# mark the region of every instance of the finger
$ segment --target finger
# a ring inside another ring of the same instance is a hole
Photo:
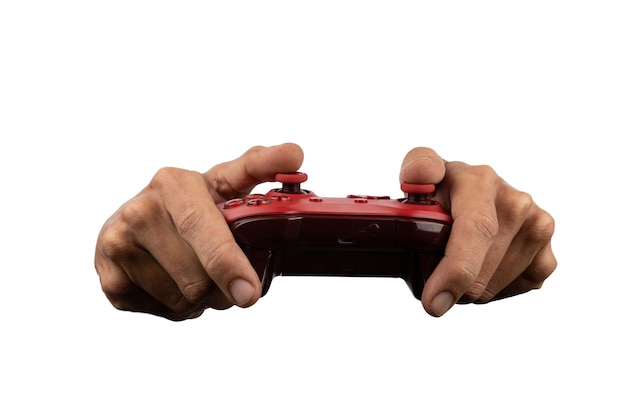
[[[519,275],[508,285],[496,294],[493,299],[500,299],[517,295],[527,292],[531,290],[541,288],[546,279],[553,273],[557,266],[557,263],[551,245],[547,245],[536,256],[526,270]]]
[[[494,295],[510,283],[525,269],[537,252],[536,242],[530,243],[525,236],[531,237],[535,236],[528,226],[523,225],[533,221],[531,212],[538,209],[529,194],[521,192],[505,183],[501,183],[498,188],[496,200],[498,227],[497,234],[485,257],[481,270],[476,280],[463,297],[463,301],[472,301],[485,302],[492,299]],[[545,245],[546,241],[541,241],[540,245]]]
[[[213,281],[232,303],[241,307],[247,307],[255,303],[261,295],[260,281],[252,266],[235,241],[230,230],[207,188],[205,178],[198,173],[177,169],[167,168],[159,170],[149,186],[161,200],[162,204],[176,229],[176,233],[189,245],[203,270],[203,274],[181,272],[172,275],[185,298],[194,304],[202,303],[208,297]]]
[[[427,312],[434,316],[441,316],[459,300],[477,280],[486,257],[498,232],[498,219],[495,207],[495,192],[498,178],[489,167],[475,167],[471,170],[465,170],[466,165],[458,162],[446,164],[447,171],[445,188],[449,190],[453,223],[444,256],[435,270],[426,283],[422,295],[422,302]]]
[[[167,307],[134,283],[127,275],[122,268],[113,262],[103,262],[104,257],[100,257],[100,262],[97,262],[96,266],[100,279],[102,289],[108,299],[114,307],[120,310],[147,313],[167,318],[176,321],[198,316],[198,313],[190,312],[183,314],[173,311]]]
[[[202,266],[192,248],[178,233],[167,212],[154,198],[141,196],[133,199],[120,209],[120,223],[127,225],[128,230],[134,234],[135,255],[131,258],[127,256],[118,261],[131,280],[171,310],[182,313],[202,306],[222,309],[227,307],[225,297],[215,286],[213,282]]]
[[[445,162],[433,149],[422,147],[417,147],[408,152],[402,163],[400,173],[400,182],[415,184],[437,184],[441,182],[445,174]]]
[[[134,258],[137,249],[132,240],[132,234],[123,222],[119,221],[121,211],[117,211],[105,224],[98,237],[95,254],[95,267],[100,279],[101,287],[106,296],[114,307],[121,310],[149,313],[169,318],[171,311],[136,285],[119,265],[119,259]]]
[[[154,240],[149,238],[146,250],[139,250],[135,256],[118,261],[119,265],[131,281],[151,297],[168,309],[171,313],[181,317],[188,317],[196,311],[208,308],[223,309],[233,306],[201,268],[197,259],[190,253],[183,253],[179,256],[173,256],[171,251],[164,253],[157,245],[153,245]],[[202,299],[193,303],[186,297],[176,283],[183,282],[189,275],[208,283],[208,288],[203,294]],[[170,241],[169,248],[175,246],[174,241]],[[197,268],[188,268],[198,264]]]
[[[483,302],[519,294],[535,289],[540,288],[544,280],[548,278],[556,268],[557,262],[551,247],[550,243],[554,230],[554,219],[549,214],[533,204],[529,215],[510,245],[506,254],[486,287],[484,293],[476,300]]]
[[[302,149],[298,145],[291,143],[284,144],[270,147],[257,146],[250,149],[237,159],[217,165],[205,174],[210,190],[214,190],[213,198],[218,201],[248,194],[253,187],[263,182],[272,181],[277,173],[296,172],[301,166],[304,156]]]
[[[215,308],[227,308],[225,297],[218,291],[210,292],[206,302],[199,305],[191,303],[184,297],[173,279],[148,251],[152,250],[164,259],[172,258],[170,254],[160,255],[151,243],[169,241],[168,247],[176,246],[175,241],[181,241],[180,237],[168,236],[161,225],[172,223],[158,220],[146,207],[155,206],[152,199],[137,197],[126,204],[112,216],[100,233],[96,247],[95,266],[101,280],[103,291],[117,308],[124,310],[147,312],[176,320],[198,316],[198,311],[202,311],[208,306]],[[193,264],[187,259],[172,262],[184,269],[184,265]],[[140,223],[145,223],[149,227],[142,227]]]

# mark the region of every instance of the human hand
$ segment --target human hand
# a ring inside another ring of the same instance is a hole
[[[473,166],[460,162],[446,162],[430,148],[415,148],[408,153],[403,161],[400,176],[400,182],[417,183],[436,183],[437,187],[434,197],[453,218],[453,225],[443,258],[424,286],[421,300],[427,312],[434,316],[441,316],[456,303],[483,303],[519,294],[539,288],[556,267],[557,263],[551,247],[551,239],[554,232],[554,218],[536,205],[529,194],[514,189],[501,178],[489,166]]]
[[[246,307],[253,305],[261,295],[260,281],[254,269],[235,241],[216,203],[249,194],[253,187],[265,181],[273,181],[276,173],[297,171],[303,162],[303,151],[295,143],[270,147],[254,147],[235,160],[217,165],[204,174],[175,168],[162,168],[154,176],[146,188],[119,208],[104,224],[96,242],[95,267],[100,277],[101,287],[112,304],[118,309],[149,313],[175,320],[198,317],[207,308],[224,309],[235,305]]]

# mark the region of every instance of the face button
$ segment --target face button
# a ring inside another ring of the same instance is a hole
[[[361,195],[357,195],[351,194],[347,196],[347,198],[352,199],[358,199],[377,200],[388,200],[391,198],[388,196],[379,196]]]
[[[254,206],[270,204],[270,200],[269,199],[261,198],[256,198],[248,200],[246,204],[250,206]]]
[[[291,199],[291,197],[287,195],[280,195],[276,196],[271,196],[270,198],[271,200],[280,202],[285,201],[290,201]]]
[[[224,209],[228,209],[230,208],[239,206],[245,203],[245,200],[240,198],[236,198],[238,199],[233,199],[226,202],[223,207]]]

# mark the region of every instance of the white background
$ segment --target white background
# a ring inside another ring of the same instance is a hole
[[[620,1],[430,2],[316,1],[201,2],[127,1],[5,1],[0,4],[0,176],[2,191],[0,245],[1,296],[0,415],[61,415],[395,415],[581,415],[616,416],[626,413],[623,396],[625,375],[623,237],[623,152],[618,145],[626,138],[626,14]],[[528,192],[557,219],[554,247],[560,266],[540,291],[483,306],[457,306],[440,320],[428,316],[400,279],[277,278],[267,296],[249,310],[208,311],[200,319],[179,323],[113,309],[102,294],[92,262],[96,235],[109,214],[143,187],[161,165],[203,171],[254,146],[295,141],[304,148],[308,188],[328,197],[352,193],[400,195],[397,179],[401,159],[412,146],[431,146],[447,159],[490,165],[513,186]]]

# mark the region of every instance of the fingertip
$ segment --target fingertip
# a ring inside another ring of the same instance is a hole
[[[233,300],[237,306],[242,307],[248,307],[252,305],[257,301],[259,297],[257,294],[257,288],[245,279],[241,278],[237,278],[230,283],[229,288],[230,293]]]
[[[456,262],[451,262],[449,258],[444,257],[425,283],[421,296],[421,301],[426,312],[434,317],[440,317],[447,313],[459,300],[464,292],[468,281],[464,274],[460,273],[455,267],[459,267]]]
[[[253,178],[258,182],[273,181],[276,173],[284,172],[285,173],[298,171],[302,164],[304,159],[304,153],[301,147],[294,143],[289,142],[267,147],[259,146],[250,149],[245,153],[241,159],[245,171],[248,176]]]
[[[216,266],[215,271],[212,276],[224,295],[235,305],[242,308],[249,307],[256,303],[261,295],[261,282],[254,268],[245,254],[237,247],[230,251],[230,256],[228,260],[223,259],[223,264]]]
[[[220,201],[249,193],[255,186],[261,183],[274,181],[275,175],[281,172],[294,172],[298,171],[304,159],[304,153],[301,147],[294,143],[288,142],[283,144],[268,147],[262,146],[256,146],[249,148],[246,152],[236,159],[218,164],[203,174],[214,199]]]
[[[443,316],[446,312],[452,308],[456,301],[454,296],[451,292],[447,291],[443,291],[433,297],[428,304],[424,303],[424,307],[427,312],[431,315],[435,317],[439,317]]]
[[[441,182],[445,175],[445,162],[433,149],[426,147],[416,147],[409,151],[403,160],[400,172],[400,182],[418,184],[437,184]]]
[[[304,160],[304,152],[302,148],[298,144],[291,142],[287,142],[280,145],[275,146],[280,150],[280,152],[285,158],[287,160],[294,164],[294,168],[290,171],[295,171],[300,168]]]

